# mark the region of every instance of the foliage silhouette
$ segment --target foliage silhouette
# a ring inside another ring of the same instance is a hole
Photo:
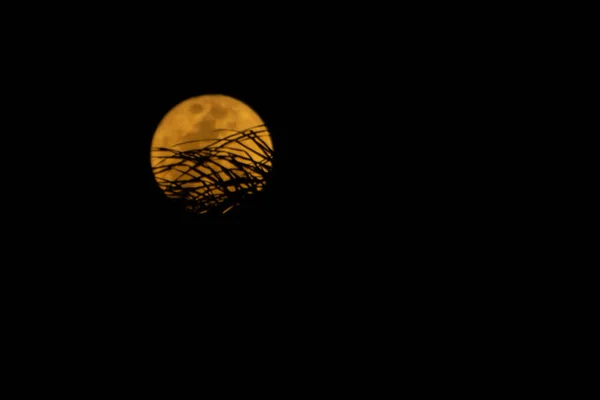
[[[159,186],[168,197],[181,204],[184,209],[194,214],[225,214],[262,190],[268,180],[273,168],[273,149],[263,140],[270,135],[264,124],[241,131],[220,129],[215,131],[228,131],[232,133],[220,139],[202,139],[179,143],[171,148],[159,147],[152,148],[152,158],[161,160],[153,166],[154,176]],[[187,150],[177,150],[178,146],[192,143],[205,144],[204,147]]]

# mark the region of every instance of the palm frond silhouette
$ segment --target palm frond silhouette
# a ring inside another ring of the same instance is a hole
[[[269,144],[269,133],[264,124],[241,131],[231,130],[222,130],[232,132],[221,139],[202,139],[179,143],[171,148],[159,147],[152,148],[152,158],[159,161],[152,168],[158,184],[167,196],[181,203],[186,210],[198,214],[216,213],[223,214],[244,202],[248,197],[256,194],[263,189],[272,171],[273,165],[273,150]],[[178,150],[177,146],[196,144],[200,147],[187,150]]]

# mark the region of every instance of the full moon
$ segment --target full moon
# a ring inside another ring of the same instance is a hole
[[[215,211],[222,214],[242,203],[245,198],[262,190],[272,167],[273,146],[270,135],[260,116],[246,104],[235,98],[218,94],[211,94],[189,98],[174,106],[160,121],[152,139],[150,161],[156,181],[167,196],[182,201],[187,210],[201,214]]]

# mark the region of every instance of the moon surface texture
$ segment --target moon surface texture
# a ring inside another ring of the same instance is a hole
[[[153,136],[150,161],[156,181],[167,196],[180,201],[187,210],[198,214],[215,213],[223,214],[243,203],[246,198],[262,190],[272,169],[273,145],[270,135],[260,116],[246,104],[232,97],[218,94],[193,97],[185,100],[170,109],[160,122]]]

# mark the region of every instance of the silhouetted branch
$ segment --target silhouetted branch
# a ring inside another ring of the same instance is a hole
[[[270,134],[263,124],[243,131],[221,129],[217,131],[231,131],[232,133],[221,139],[202,139],[179,143],[170,148],[158,147],[152,149],[153,158],[160,160],[152,167],[157,181],[166,195],[181,202],[187,210],[198,214],[215,213],[223,214],[239,204],[246,198],[261,191],[272,170],[273,151],[263,139]],[[177,150],[176,147],[197,142],[205,147],[189,150]],[[169,174],[175,178],[169,179]]]

